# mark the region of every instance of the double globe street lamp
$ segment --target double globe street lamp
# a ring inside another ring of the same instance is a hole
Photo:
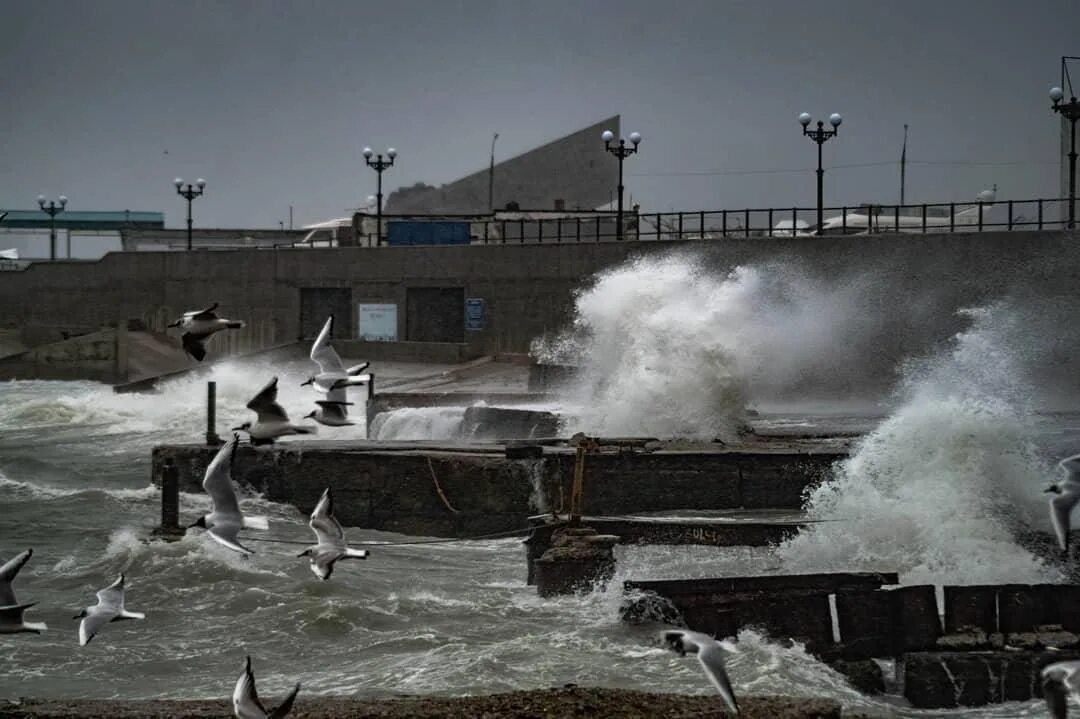
[[[623,178],[623,162],[626,157],[637,152],[642,138],[640,134],[636,132],[631,133],[629,137],[632,144],[628,146],[625,140],[620,138],[617,145],[613,144],[614,135],[610,130],[606,130],[600,135],[605,144],[605,149],[618,158],[617,216],[616,239],[620,241],[624,239],[623,214],[623,195],[624,191]]]
[[[181,178],[175,178],[174,184],[179,195],[187,200],[187,250],[191,251],[193,247],[192,232],[193,221],[192,220],[192,201],[203,194],[206,183],[205,179],[199,178],[194,186],[190,183],[185,184]]]
[[[1048,94],[1052,102],[1052,110],[1070,122],[1070,143],[1068,179],[1069,184],[1068,197],[1068,217],[1067,226],[1070,230],[1075,228],[1076,180],[1076,165],[1077,161],[1076,140],[1076,124],[1080,116],[1080,103],[1075,96],[1071,97],[1068,102],[1064,102],[1064,91],[1059,87],[1053,87]]]
[[[387,159],[383,160],[383,154],[377,154],[369,147],[365,147],[362,153],[368,166],[372,168],[377,174],[376,213],[377,211],[376,246],[381,245],[382,219],[382,172],[393,166],[397,151],[392,147],[387,149],[386,154]]]
[[[817,160],[817,229],[816,234],[821,234],[823,222],[823,178],[824,172],[822,164],[822,145],[829,139],[837,134],[838,128],[842,122],[842,117],[837,113],[830,114],[829,120],[832,130],[825,129],[823,121],[818,120],[815,130],[809,128],[812,121],[811,114],[803,112],[799,115],[798,120],[803,129],[803,135],[809,137],[816,142],[818,147]]]
[[[38,195],[37,201],[41,210],[50,216],[50,260],[56,260],[56,239],[55,216],[65,209],[67,202],[66,196],[61,195],[57,201],[49,200],[47,204],[44,195]]]

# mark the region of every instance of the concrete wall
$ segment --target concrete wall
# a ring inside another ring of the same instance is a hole
[[[41,345],[17,354],[0,357],[0,379],[95,380],[106,382],[116,382],[126,380],[128,368],[128,333],[125,324],[119,327],[109,328],[60,341]]]
[[[599,136],[608,128],[618,136],[620,131],[620,117],[614,116],[532,150],[494,165],[493,208],[503,209],[512,200],[522,209],[554,209],[556,199],[564,200],[566,209],[594,209],[611,202],[611,194],[617,186],[617,159],[606,151]],[[489,168],[485,168],[441,187],[417,188],[403,188],[388,194],[383,211],[388,214],[431,213],[475,214],[488,212]]]
[[[679,250],[697,252],[717,274],[741,265],[776,265],[833,288],[862,287],[860,315],[852,320],[864,323],[862,344],[851,351],[853,365],[833,371],[836,393],[868,381],[886,385],[893,381],[897,360],[924,352],[947,340],[967,322],[954,311],[1010,297],[1042,309],[1037,315],[1041,336],[1055,338],[1056,347],[1035,358],[1057,380],[1074,385],[1080,369],[1072,312],[1080,303],[1080,286],[1073,271],[1080,259],[1080,233],[1046,232],[752,239],[714,241],[593,243],[545,245],[342,248],[316,250],[156,252],[110,254],[95,263],[36,263],[24,271],[6,273],[0,287],[0,307],[23,324],[56,325],[58,318],[80,328],[136,318],[155,331],[183,311],[217,301],[221,315],[246,320],[247,328],[226,333],[216,351],[227,354],[282,344],[300,337],[301,288],[349,288],[354,310],[349,327],[338,328],[341,340],[356,337],[356,303],[395,303],[398,308],[398,338],[407,338],[407,293],[417,287],[463,287],[465,298],[484,298],[484,329],[465,331],[463,356],[527,351],[533,338],[562,329],[570,317],[574,290],[589,284],[592,274],[635,256]]]

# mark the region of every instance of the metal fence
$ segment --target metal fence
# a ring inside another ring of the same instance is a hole
[[[964,203],[836,206],[823,208],[822,228],[816,226],[817,208],[802,207],[655,213],[623,213],[623,239],[643,241],[814,236],[825,235],[907,233],[916,234],[997,231],[1035,231],[1066,228],[1068,199],[1035,199]],[[500,218],[457,218],[470,223],[471,244],[523,244],[599,242],[614,241],[618,238],[616,213],[604,211],[557,217],[552,213],[533,213],[534,217]],[[368,247],[387,244],[385,225],[396,218],[384,216],[384,233],[380,244],[372,227],[358,237],[358,244]],[[431,221],[448,221],[445,216]]]

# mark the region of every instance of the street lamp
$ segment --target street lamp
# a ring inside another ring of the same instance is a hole
[[[187,200],[187,250],[192,251],[192,201],[203,194],[206,183],[205,179],[199,178],[194,186],[190,183],[185,184],[181,178],[175,178],[174,184],[179,195]]]
[[[836,135],[839,127],[842,122],[842,117],[836,113],[830,114],[829,121],[833,129],[825,130],[823,122],[819,120],[815,130],[808,129],[812,119],[809,113],[804,112],[799,115],[798,119],[803,129],[803,135],[809,137],[817,143],[818,149],[817,184],[817,234],[821,234],[823,222],[823,179],[824,171],[822,165],[822,145],[830,138]]]
[[[605,149],[617,157],[619,170],[618,178],[617,219],[616,238],[619,242],[624,239],[623,218],[623,195],[624,191],[623,180],[623,162],[626,157],[637,152],[642,138],[640,134],[636,132],[630,133],[630,140],[633,146],[627,146],[625,140],[620,138],[617,145],[613,145],[614,135],[610,130],[606,130],[600,135],[605,144]]]
[[[61,195],[58,199],[58,205],[56,201],[49,200],[47,204],[44,195],[39,195],[37,199],[40,209],[50,216],[50,260],[56,260],[56,239],[55,216],[65,209],[67,202],[66,196]]]
[[[381,153],[376,155],[370,147],[363,148],[363,155],[367,165],[376,171],[377,175],[377,182],[376,205],[377,214],[376,245],[381,245],[381,237],[382,225],[381,221],[382,213],[382,201],[381,178],[383,171],[394,165],[394,160],[397,153],[394,148],[388,148],[386,152],[387,159],[384,160]],[[375,159],[371,160],[373,155],[375,155]]]
[[[1076,140],[1076,124],[1080,116],[1080,103],[1074,95],[1068,102],[1062,102],[1064,98],[1064,93],[1060,87],[1052,87],[1049,93],[1052,103],[1052,110],[1060,114],[1070,122],[1069,182],[1069,203],[1067,228],[1075,229],[1076,179],[1076,165],[1077,161]]]

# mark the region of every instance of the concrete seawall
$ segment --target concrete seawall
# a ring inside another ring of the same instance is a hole
[[[541,459],[507,460],[502,444],[453,445],[430,442],[399,443],[310,441],[285,443],[271,449],[239,447],[233,471],[234,480],[263,492],[269,500],[295,505],[303,514],[311,511],[325,487],[333,487],[336,513],[344,525],[428,536],[467,536],[525,528],[530,515],[569,505],[574,458],[572,449],[545,446]],[[846,455],[833,451],[780,451],[622,452],[590,454],[587,460],[584,511],[599,516],[688,509],[799,509],[806,489],[826,478],[830,465]],[[166,445],[153,448],[152,479],[159,485],[166,461],[177,468],[181,492],[201,492],[202,477],[216,449],[201,445]]]
[[[214,298],[224,314],[245,319],[249,328],[230,334],[220,353],[248,351],[313,335],[331,311],[339,318],[340,340],[357,338],[359,303],[394,304],[401,351],[415,358],[419,346],[429,343],[457,358],[504,352],[527,352],[533,339],[560,330],[568,321],[574,293],[595,273],[636,256],[661,254],[677,250],[696,252],[718,275],[746,265],[779,267],[827,290],[859,293],[858,304],[870,318],[857,345],[850,348],[851,366],[830,367],[825,390],[836,393],[890,385],[898,359],[925,353],[967,324],[955,311],[1007,298],[1031,306],[1041,325],[1037,332],[1073,344],[1077,333],[1068,318],[1069,309],[1080,305],[1080,288],[1070,270],[1080,258],[1079,234],[1058,232],[994,232],[940,235],[885,235],[808,238],[732,238],[721,241],[586,243],[582,244],[363,248],[114,253],[95,263],[34,263],[25,271],[7,273],[0,291],[0,303],[24,324],[54,324],[57,317],[84,327],[140,317],[150,329],[162,329],[164,320]],[[448,313],[460,322],[463,308],[435,306],[443,297],[484,299],[479,329],[461,329],[455,338],[424,336],[423,318]],[[1063,383],[1080,372],[1077,353],[1047,351],[1038,369]]]

